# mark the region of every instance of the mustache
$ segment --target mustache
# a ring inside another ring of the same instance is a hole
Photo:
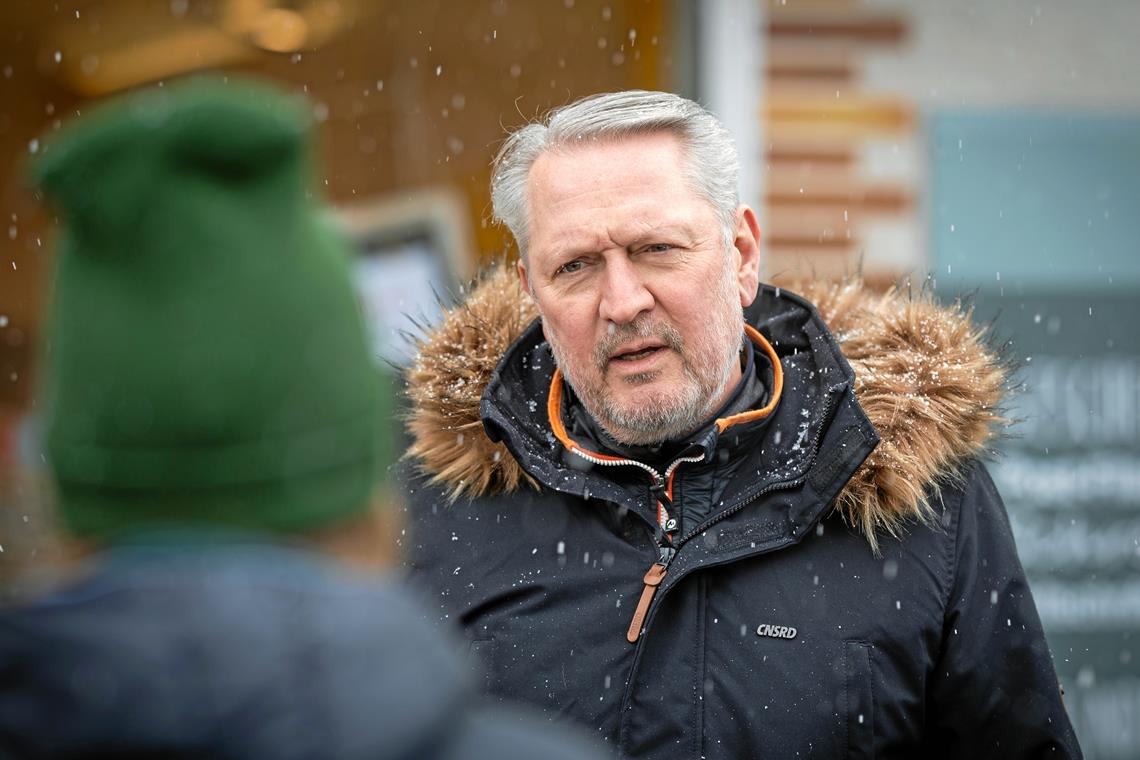
[[[647,318],[640,318],[618,326],[611,323],[611,329],[605,338],[596,345],[593,358],[598,369],[604,371],[613,353],[623,344],[636,339],[653,338],[659,340],[671,349],[683,354],[684,341],[680,331],[665,322],[654,322]]]

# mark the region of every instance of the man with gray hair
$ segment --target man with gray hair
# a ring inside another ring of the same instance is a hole
[[[485,691],[501,699],[534,702],[554,716],[586,723],[627,757],[1076,757],[1080,755],[1000,499],[979,459],[998,426],[1006,372],[965,315],[922,298],[867,295],[858,285],[809,284],[811,300],[759,283],[760,234],[755,212],[738,201],[736,152],[726,130],[701,106],[672,94],[635,91],[589,96],[511,134],[495,159],[492,193],[495,216],[509,227],[519,247],[518,278],[504,268],[484,280],[427,336],[409,375],[413,445],[406,483],[409,525],[405,544],[413,577],[434,594],[441,619],[461,625],[486,672]]]

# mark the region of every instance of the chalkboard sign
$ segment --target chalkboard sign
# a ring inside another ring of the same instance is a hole
[[[1110,760],[1140,757],[1140,118],[1028,114],[939,114],[931,121],[933,266],[937,289],[946,298],[973,291],[977,318],[992,322],[995,335],[1011,339],[1023,389],[1010,404],[1009,413],[1019,419],[992,470],[1009,511],[1019,549],[1066,693],[1066,705],[1089,760]]]

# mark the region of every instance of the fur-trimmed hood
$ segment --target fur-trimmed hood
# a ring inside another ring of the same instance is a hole
[[[963,459],[982,453],[1005,420],[1000,411],[1010,373],[986,342],[985,330],[972,325],[968,309],[938,305],[928,293],[913,295],[894,289],[880,296],[854,281],[843,283],[806,283],[796,291],[815,305],[856,374],[855,395],[882,441],[843,489],[835,505],[850,523],[860,528],[875,547],[878,530],[897,536],[908,521],[932,516],[928,496],[954,475]],[[408,426],[413,442],[408,454],[452,498],[480,496],[513,491],[535,483],[503,445],[486,437],[479,410],[483,393],[505,351],[538,316],[511,270],[500,266],[478,283],[462,303],[425,336],[407,379],[411,405]]]

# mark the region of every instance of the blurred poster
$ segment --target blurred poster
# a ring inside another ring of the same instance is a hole
[[[346,206],[339,210],[340,221],[357,245],[359,255],[354,265],[355,282],[367,323],[375,355],[379,362],[405,368],[414,353],[414,337],[422,337],[423,329],[432,326],[442,317],[443,306],[451,302],[460,285],[472,277],[475,269],[472,239],[463,199],[453,192],[442,188],[416,191]]]
[[[355,263],[356,284],[370,333],[374,355],[389,363],[404,367],[411,359],[415,348],[407,335],[416,333],[416,325],[433,325],[442,315],[440,301],[449,294],[453,279],[444,269],[444,259],[427,236],[421,238],[388,243],[378,250],[365,250]]]
[[[1089,760],[1136,758],[1140,752],[1140,331],[1140,117],[1020,113],[950,113],[931,120],[933,269],[939,293],[947,297],[973,292],[978,320],[993,322],[996,336],[1011,339],[1023,388],[1008,411],[1019,420],[992,470],[1011,517],[1018,545],[1066,694],[1066,705]]]

